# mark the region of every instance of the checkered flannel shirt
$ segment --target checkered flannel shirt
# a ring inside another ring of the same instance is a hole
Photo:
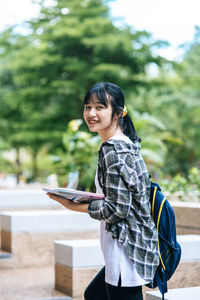
[[[90,216],[93,218],[106,221],[106,230],[112,233],[112,237],[116,239],[123,244],[129,257],[134,263],[138,272],[147,282],[151,282],[154,278],[155,272],[159,263],[159,258],[157,246],[157,231],[151,215],[151,211],[149,199],[150,193],[150,182],[148,173],[143,159],[140,153],[140,142],[129,143],[122,141],[111,139],[103,143],[99,151],[98,170],[98,180],[105,196],[104,200],[95,200],[90,203],[88,208]]]

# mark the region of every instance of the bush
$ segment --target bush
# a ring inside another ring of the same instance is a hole
[[[200,170],[199,170],[195,167],[194,167],[189,170],[188,178],[184,177],[179,174],[172,178],[162,180],[161,185],[163,188],[171,194],[171,198],[176,197],[180,200],[185,201],[200,201]]]

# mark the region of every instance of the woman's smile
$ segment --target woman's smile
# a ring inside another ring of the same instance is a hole
[[[93,125],[98,123],[99,121],[98,120],[90,119],[89,118],[88,123],[91,125]]]

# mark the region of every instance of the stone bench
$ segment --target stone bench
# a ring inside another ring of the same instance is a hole
[[[104,259],[100,247],[100,243],[98,239],[91,240],[78,240],[56,241],[54,242],[55,248],[55,287],[56,289],[65,293],[77,299],[81,298],[83,294],[85,289],[89,283],[104,264]]]
[[[99,221],[93,219],[87,214],[70,211],[66,209],[64,210],[51,210],[29,211],[9,211],[1,213],[1,250],[12,253],[13,261],[13,265],[18,267],[53,264],[54,262],[54,254],[53,250],[54,240],[61,239],[82,239],[99,238]]]
[[[187,299],[195,300],[199,300],[200,298],[200,286],[195,287],[181,288],[168,290],[168,291],[165,295],[165,300],[189,300]],[[162,296],[159,291],[153,291],[151,292],[146,292],[146,300],[157,300],[162,299]]]
[[[103,265],[104,263],[98,239],[94,240],[75,241],[70,240],[70,241],[54,241],[55,249],[55,288],[73,297],[82,299],[83,293],[86,287]],[[200,235],[192,235],[182,236],[177,236],[182,248],[182,255],[181,262],[174,275],[169,281],[168,286],[169,288],[189,286],[192,281],[192,285],[198,285],[200,281]],[[144,291],[151,290],[145,287]]]
[[[40,189],[12,189],[8,190],[0,190],[0,211],[17,210],[23,210],[42,209],[65,209],[60,204],[53,200],[48,197],[45,192]]]
[[[184,202],[171,202],[171,204],[175,213],[176,217],[176,224],[177,234],[200,234],[200,203]]]
[[[27,210],[35,210],[40,209],[38,210],[57,209],[64,209],[64,207],[55,201],[54,201],[47,196],[45,192],[40,189],[12,189],[8,190],[0,190],[0,212],[5,211]],[[1,219],[0,221],[0,230],[1,228]],[[1,233],[0,235],[0,241],[1,239]]]
[[[182,248],[182,252],[181,261],[176,271],[172,277],[168,282],[168,288],[171,289],[188,287],[199,286],[200,282],[200,235],[178,235],[178,240],[180,243]]]
[[[178,237],[178,241],[180,244],[182,249],[181,260],[182,263],[185,262],[197,261],[198,263],[200,260],[200,235],[179,235]]]

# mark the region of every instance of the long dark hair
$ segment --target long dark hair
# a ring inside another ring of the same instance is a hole
[[[137,135],[134,124],[133,123],[128,113],[127,113],[125,117],[122,117],[123,113],[123,109],[125,104],[124,96],[122,91],[119,86],[109,82],[106,82],[102,83],[98,83],[93,86],[86,94],[84,98],[84,105],[89,103],[93,95],[95,95],[100,102],[105,106],[107,106],[109,101],[112,106],[113,110],[112,117],[116,114],[120,116],[119,121],[119,125],[122,129],[123,133],[127,136],[134,142],[134,141],[138,141],[140,142],[141,140]]]

